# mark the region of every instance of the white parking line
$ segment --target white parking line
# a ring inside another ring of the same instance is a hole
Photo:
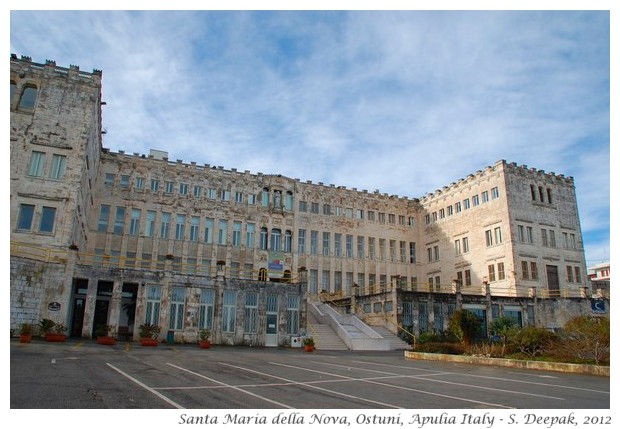
[[[372,404],[384,406],[390,408],[403,408],[398,406],[368,399],[347,394],[332,390],[319,387],[312,384],[301,382],[294,382],[293,380],[287,379],[283,377],[276,376],[258,371],[247,369],[249,368],[241,367],[221,362],[220,364],[241,370],[268,377],[281,380],[288,382],[293,382],[299,385],[336,395],[345,397],[351,399],[367,402]]]
[[[131,376],[114,366],[109,363],[105,363],[110,367],[119,373],[143,388],[152,393],[173,406],[178,409],[184,409],[184,407],[171,400],[165,396],[153,389]]]
[[[395,389],[410,391],[424,394],[432,396],[436,396],[461,401],[502,408],[515,408],[512,407],[481,401],[441,394],[405,387],[397,386],[366,379],[362,379],[361,382],[375,384]],[[351,378],[337,374],[300,367],[273,362],[268,362],[271,364],[281,366],[288,367],[305,371],[318,373],[320,374],[347,378]]]
[[[427,374],[423,376],[409,375],[400,374],[383,371],[367,369],[366,368],[352,367],[357,370],[377,373],[411,379],[422,379],[428,382],[430,382],[462,386],[474,389],[488,390],[512,394],[530,396],[548,398],[546,399],[566,400],[562,398],[539,394],[502,389],[454,382],[425,378],[435,375],[443,375],[446,373],[434,374]],[[323,362],[319,364],[344,368],[352,368],[351,366],[334,364]]]
[[[537,382],[520,380],[516,379],[472,374],[451,372],[447,372],[439,375],[459,375],[468,377],[490,379],[510,382],[545,386],[564,389],[585,391],[606,394],[610,394],[610,391],[605,391],[571,386]],[[352,361],[352,362],[378,366],[387,366],[391,368],[398,368],[410,370],[413,369],[432,372],[434,370],[423,369],[415,367],[377,363],[373,362],[357,361]]]
[[[246,394],[257,398],[270,403],[284,408],[293,409],[294,407],[286,405],[286,404],[263,397],[238,387],[227,384],[203,375],[182,367],[175,365],[171,363],[166,363],[168,365],[191,374],[210,381],[220,385]]]

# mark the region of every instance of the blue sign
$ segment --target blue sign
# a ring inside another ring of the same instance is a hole
[[[592,299],[591,302],[591,308],[593,313],[606,313],[604,300],[600,299]]]

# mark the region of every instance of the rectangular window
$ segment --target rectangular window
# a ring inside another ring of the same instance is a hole
[[[144,187],[144,177],[136,177],[135,180],[134,184],[134,188],[137,190],[142,190]]]
[[[409,251],[410,263],[416,263],[416,243],[414,242],[410,242],[409,245]]]
[[[174,191],[174,182],[170,181],[165,181],[165,187],[164,191],[167,193],[173,193]]]
[[[210,218],[206,218],[205,221],[204,241],[208,244],[212,244],[213,242],[214,219]]]
[[[33,151],[31,155],[28,172],[29,176],[37,177],[41,177],[44,171],[45,157],[45,153],[36,151]]]
[[[18,222],[17,229],[20,230],[31,230],[34,216],[34,212],[35,206],[27,204],[21,204],[18,218]]]
[[[517,237],[519,242],[525,242],[525,227],[522,225],[518,225],[517,228]]]
[[[175,235],[175,239],[178,240],[184,240],[184,230],[185,226],[186,216],[181,214],[177,214],[176,216]]]
[[[401,215],[399,215],[399,225],[401,225],[405,226],[406,224],[405,216]]]
[[[528,261],[522,261],[521,264],[522,273],[522,277],[524,280],[528,280],[529,278],[529,266]]]
[[[130,176],[128,175],[121,175],[120,180],[120,187],[125,189],[128,188],[129,188],[130,180]]]
[[[485,203],[489,201],[488,191],[484,191],[480,194],[482,195],[482,203]]]
[[[386,250],[385,239],[381,238],[379,238],[379,260],[384,261],[386,260]]]
[[[388,223],[391,224],[395,224],[396,222],[395,214],[388,214]]]
[[[389,260],[392,262],[396,262],[397,259],[396,254],[396,240],[389,240]]]
[[[566,266],[567,280],[567,282],[572,283],[573,281],[573,273],[572,266]]]
[[[472,195],[472,205],[475,207],[479,205],[479,197],[478,195],[474,195],[473,197]]]
[[[200,217],[198,216],[191,216],[190,225],[190,241],[197,242],[199,239],[199,231]]]
[[[556,247],[556,244],[555,231],[550,229],[549,232],[549,241],[550,247]]]
[[[226,245],[227,243],[227,235],[228,221],[226,220],[220,220],[219,222],[218,235],[218,244],[221,245]]]
[[[462,240],[462,247],[463,253],[468,253],[469,251],[468,237],[463,237]]]
[[[150,285],[146,287],[146,304],[145,319],[145,323],[156,325],[159,325],[159,317],[161,301],[161,286],[157,285]]]
[[[373,237],[369,237],[368,240],[368,256],[371,260],[375,260],[376,257],[375,252],[375,238]]]
[[[505,279],[505,275],[504,264],[505,263],[501,262],[497,264],[498,276],[498,280],[503,280]]]
[[[364,247],[365,238],[362,236],[357,236],[357,259],[361,259],[365,258],[365,245]]]
[[[526,227],[526,231],[527,235],[526,234],[527,242],[531,244],[533,243],[533,228],[531,227]]]
[[[233,221],[233,225],[232,245],[238,248],[241,244],[241,231],[242,223],[238,221]]]
[[[488,280],[489,282],[493,282],[496,280],[495,273],[495,265],[493,264],[489,265],[488,266]]]
[[[433,260],[432,252],[432,248],[430,247],[428,248],[427,249],[427,258],[428,262],[432,262]]]
[[[256,195],[254,194],[249,194],[247,197],[247,201],[248,205],[255,205],[256,203]]]
[[[66,168],[66,156],[54,154],[52,158],[52,163],[49,175],[50,179],[62,179],[64,176]]]
[[[294,210],[293,209],[293,194],[289,191],[287,191],[285,195],[285,210],[290,211]]]
[[[373,211],[369,211],[367,212],[368,218],[368,220],[374,222],[375,220],[375,212]]]
[[[129,228],[129,234],[135,236],[139,235],[140,229],[140,224],[141,210],[139,209],[132,209],[131,214],[131,216]]]
[[[342,291],[342,272],[340,271],[335,271],[334,274],[334,290],[335,292],[339,292]]]
[[[322,270],[322,280],[321,287],[323,291],[325,291],[329,292],[330,290],[330,271],[326,270]]]
[[[353,212],[352,208],[346,208],[345,211],[345,217],[350,218],[354,217],[353,216]]]
[[[472,282],[471,277],[471,271],[472,270],[468,269],[464,271],[465,275],[465,286],[471,286]]]
[[[548,246],[547,231],[546,229],[541,229],[541,235],[542,245],[546,247]]]
[[[310,269],[309,272],[308,285],[309,283],[309,293],[314,294],[318,293],[318,270],[314,269]]]
[[[151,191],[156,192],[159,190],[159,180],[155,179],[151,179],[151,183],[150,187]]]
[[[328,232],[323,232],[323,239],[322,254],[325,256],[329,256],[330,250],[330,233]]]
[[[353,235],[348,235],[347,233],[346,238],[346,257],[349,258],[353,258]]]
[[[323,214],[326,215],[331,215],[331,206],[328,204],[324,204],[323,207]]]
[[[313,254],[318,254],[318,231],[311,230],[311,234],[310,253]]]
[[[167,239],[169,234],[170,225],[171,219],[171,215],[170,213],[162,212],[161,218],[160,233],[160,238],[162,238]]]
[[[342,255],[341,248],[341,234],[339,233],[335,233],[334,236],[334,256],[339,257],[343,256]]]
[[[458,239],[454,241],[455,255],[461,255],[461,241],[462,240]]]
[[[221,200],[225,202],[226,202],[230,201],[231,193],[229,190],[222,190],[221,196]]]
[[[217,190],[214,188],[208,188],[207,193],[207,198],[213,200],[215,200],[217,196]]]
[[[106,187],[112,187],[114,184],[115,179],[115,175],[112,173],[106,173],[104,183]]]
[[[503,242],[502,241],[501,227],[495,227],[494,230],[495,244],[499,244]]]
[[[100,213],[98,223],[98,231],[101,232],[107,232],[108,224],[110,213],[110,206],[108,205],[104,205],[102,204],[100,209]]]
[[[245,298],[244,321],[244,333],[256,333],[258,325],[258,293],[252,292],[246,292]]]
[[[319,204],[314,202],[312,202],[311,205],[311,213],[318,214],[319,212]]]
[[[298,206],[299,213],[300,212],[307,212],[307,202],[305,201],[301,201],[300,199]]]
[[[492,199],[496,199],[499,198],[499,192],[498,187],[493,187],[491,190],[491,195]]]
[[[445,208],[444,210],[443,208],[439,210],[439,219],[444,219],[445,217]]]
[[[214,299],[215,295],[215,291],[212,289],[201,289],[200,298],[199,314],[199,318],[198,329],[207,329],[212,330],[213,328]]]
[[[183,329],[184,314],[185,302],[185,287],[173,287],[171,291],[170,304],[170,314],[169,329],[178,330]]]
[[[461,202],[456,202],[454,206],[455,208],[455,213],[460,213],[461,211]]]
[[[490,230],[486,230],[485,232],[486,246],[489,247],[493,245],[493,240],[492,231]]]
[[[240,204],[244,203],[243,202],[243,193],[238,191],[236,191],[235,194],[235,203]]]
[[[305,236],[306,230],[304,229],[299,229],[298,232],[298,243],[297,252],[301,254],[305,253]]]
[[[406,263],[407,261],[407,245],[405,241],[400,241],[399,246],[400,258],[400,262],[402,263]]]
[[[114,227],[114,233],[117,234],[123,234],[124,230],[125,212],[125,207],[117,207],[116,210],[115,220]]]
[[[571,233],[569,236],[570,238],[569,242],[570,248],[574,250],[577,248],[576,243],[576,235]]]
[[[246,226],[246,247],[251,248],[255,247],[254,246],[255,226],[255,224],[251,223],[247,223]]]
[[[530,263],[531,273],[531,279],[534,280],[538,280],[538,273],[537,264],[536,262],[532,262]]]
[[[581,276],[580,267],[576,266],[574,267],[575,281],[577,283],[581,283]]]
[[[434,253],[434,260],[437,261],[441,258],[440,257],[439,246],[437,245],[436,247],[435,245],[433,249]]]
[[[232,333],[235,332],[235,328],[236,324],[235,322],[236,316],[236,291],[224,291],[223,297],[222,316],[222,332]]]
[[[189,191],[189,185],[185,183],[181,183],[179,189],[179,194],[182,195],[187,195]]]
[[[149,237],[153,237],[155,234],[155,220],[156,212],[154,211],[149,210],[148,212],[147,210],[146,226],[145,231],[145,236]]]
[[[299,295],[287,296],[287,313],[286,311],[287,319],[287,334],[294,335],[299,333],[299,317],[300,299]]]
[[[464,210],[470,209],[470,201],[469,199],[465,199],[464,201],[463,199],[463,206]]]
[[[193,188],[193,196],[196,198],[198,198],[202,196],[202,187],[197,185],[196,184]]]
[[[356,209],[356,219],[363,220],[364,218],[364,210],[360,209]]]
[[[385,213],[379,212],[378,215],[378,219],[379,223],[384,224],[385,224]]]

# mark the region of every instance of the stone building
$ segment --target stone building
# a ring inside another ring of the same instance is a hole
[[[52,61],[37,65],[29,57],[11,56],[11,326],[46,317],[67,323],[72,336],[90,337],[99,323],[125,326],[134,337],[137,326],[147,321],[162,325],[176,341],[194,341],[199,327],[211,328],[216,343],[282,345],[290,336],[305,333],[308,301],[319,297],[341,303],[351,311],[372,318],[362,303],[370,297],[395,296],[390,306],[381,305],[379,323],[400,324],[408,316],[407,293],[447,297],[458,307],[457,294],[525,300],[588,297],[584,255],[573,178],[501,161],[421,198],[409,198],[286,177],[169,159],[167,151],[153,150],[148,154],[112,152],[102,146],[101,72],[59,67]],[[526,320],[527,303],[513,308],[507,303],[500,311],[516,311]]]

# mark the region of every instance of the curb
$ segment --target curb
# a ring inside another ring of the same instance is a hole
[[[592,375],[610,377],[610,367],[593,365],[549,362],[494,358],[440,354],[405,351],[403,356],[407,359],[416,360],[429,360],[460,363],[506,367],[515,368],[530,369]]]

